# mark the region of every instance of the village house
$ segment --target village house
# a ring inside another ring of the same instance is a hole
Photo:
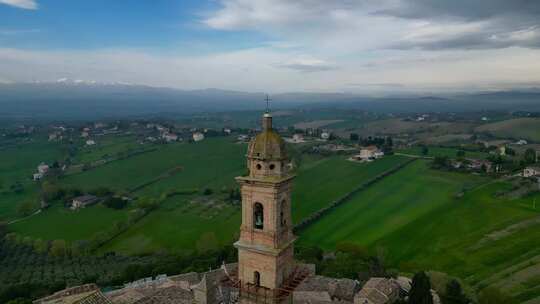
[[[43,162],[39,164],[37,168],[38,172],[39,173],[44,175],[49,171],[50,167],[46,164]]]
[[[540,177],[540,166],[532,166],[530,167],[526,167],[523,172],[523,177],[527,177],[525,178],[532,177]]]
[[[162,138],[167,142],[179,141],[178,140],[178,136],[174,133],[167,133],[169,132],[162,134]]]
[[[99,198],[95,196],[91,195],[84,195],[82,196],[76,197],[72,200],[71,209],[74,210],[87,207],[96,203],[99,201]]]
[[[321,135],[321,139],[325,140],[329,140],[331,136],[330,132],[322,132]]]
[[[197,142],[204,140],[205,137],[203,133],[199,132],[194,132],[192,136],[194,141]]]
[[[37,172],[32,175],[33,180],[36,181],[41,180],[48,172],[50,168],[48,165],[43,162],[38,165],[37,168]]]
[[[232,132],[233,131],[229,128],[224,128],[223,131],[225,134],[230,135]]]
[[[86,145],[88,146],[92,146],[96,144],[97,143],[93,140],[90,139],[86,141]]]
[[[63,136],[62,137],[62,133],[58,132],[54,132],[50,133],[48,137],[48,141],[53,141],[62,140]]]
[[[360,151],[360,153],[354,156],[353,155],[353,159],[361,161],[372,161],[383,157],[384,156],[384,152],[374,145],[370,145],[372,146],[363,147]]]
[[[468,168],[472,170],[479,171],[484,171],[488,173],[493,171],[493,165],[491,161],[479,159],[467,159],[468,163]]]
[[[242,142],[246,142],[249,141],[250,137],[249,136],[244,134],[240,134],[239,136],[238,134],[237,140]]]
[[[89,136],[89,132],[88,131],[85,131],[81,132],[81,137],[84,138],[88,138]]]
[[[291,143],[301,143],[305,142],[303,135],[304,134],[294,134],[292,138],[285,138],[285,141]]]

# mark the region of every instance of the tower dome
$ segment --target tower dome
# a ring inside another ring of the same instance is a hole
[[[279,134],[272,129],[272,115],[266,112],[263,117],[263,131],[254,138],[250,143],[248,149],[248,158],[266,161],[279,161],[287,159],[285,143]]]

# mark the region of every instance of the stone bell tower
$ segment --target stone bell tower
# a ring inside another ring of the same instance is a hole
[[[247,157],[248,175],[235,178],[241,186],[242,198],[242,222],[240,230],[240,239],[234,244],[238,249],[239,260],[238,273],[238,278],[243,286],[257,290],[271,291],[281,287],[284,282],[292,273],[294,269],[293,246],[295,239],[292,231],[291,202],[291,187],[294,176],[289,173],[289,160],[287,156],[284,141],[272,128],[272,116],[267,111],[262,118],[263,131],[254,138],[249,144]]]

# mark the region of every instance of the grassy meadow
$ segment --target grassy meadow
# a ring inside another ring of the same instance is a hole
[[[128,214],[126,211],[107,208],[99,204],[91,207],[73,211],[57,204],[52,206],[47,210],[29,218],[22,220],[10,225],[10,230],[22,235],[38,239],[48,240],[63,239],[67,241],[71,241],[88,239],[94,236],[98,231],[102,231],[109,228],[115,221],[126,219]]]
[[[435,171],[428,168],[428,161],[419,160],[362,192],[305,230],[300,237],[300,244],[314,244],[331,251],[339,242],[352,242],[373,250],[380,250],[385,253],[387,262],[403,271],[423,269],[442,271],[461,278],[476,288],[497,284],[512,287],[508,291],[517,298],[534,298],[535,294],[527,284],[532,280],[540,278],[540,219],[540,207],[533,208],[534,199],[540,200],[540,195],[512,200],[494,196],[495,192],[512,187],[507,182],[496,181],[472,175]]]
[[[327,158],[315,159],[303,164],[294,182],[292,197],[293,221],[297,222],[318,210],[328,205],[333,201],[344,195],[368,180],[381,173],[397,166],[406,160],[406,157],[398,156],[392,156],[386,157],[378,161],[369,163],[361,163],[348,161],[343,156],[336,156]]]
[[[38,195],[38,186],[32,179],[32,174],[37,171],[37,166],[42,162],[52,163],[56,160],[62,159],[64,155],[64,150],[62,146],[57,143],[48,142],[45,138],[39,137],[35,137],[32,142],[18,143],[18,144],[0,149],[0,221],[8,221],[17,218],[17,207],[20,203],[28,201],[36,202]],[[10,188],[14,183],[21,183],[23,191],[19,193],[12,192]]]

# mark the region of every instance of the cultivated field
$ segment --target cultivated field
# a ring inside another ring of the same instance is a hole
[[[463,279],[468,283],[477,288],[513,280],[517,270],[528,270],[527,275],[509,291],[517,298],[525,300],[540,296],[536,287],[530,287],[531,281],[540,279],[539,263],[540,247],[540,222],[520,226],[509,233],[499,233],[504,229],[517,223],[540,217],[540,208],[533,209],[534,199],[540,200],[540,195],[512,200],[494,197],[495,192],[511,187],[507,182],[497,182],[477,176],[428,170],[427,161],[419,160],[360,193],[305,230],[300,237],[301,244],[315,244],[331,250],[340,242],[353,242],[374,250],[378,249],[386,254],[388,263],[397,266],[402,271],[412,271],[420,269],[431,269],[445,272]],[[513,271],[507,270],[520,263],[521,267]],[[493,234],[499,237],[485,238]]]
[[[540,142],[540,118],[517,118],[483,125],[476,128],[475,132],[486,132],[491,134],[497,137],[505,138],[522,139],[526,139],[531,141]]]

